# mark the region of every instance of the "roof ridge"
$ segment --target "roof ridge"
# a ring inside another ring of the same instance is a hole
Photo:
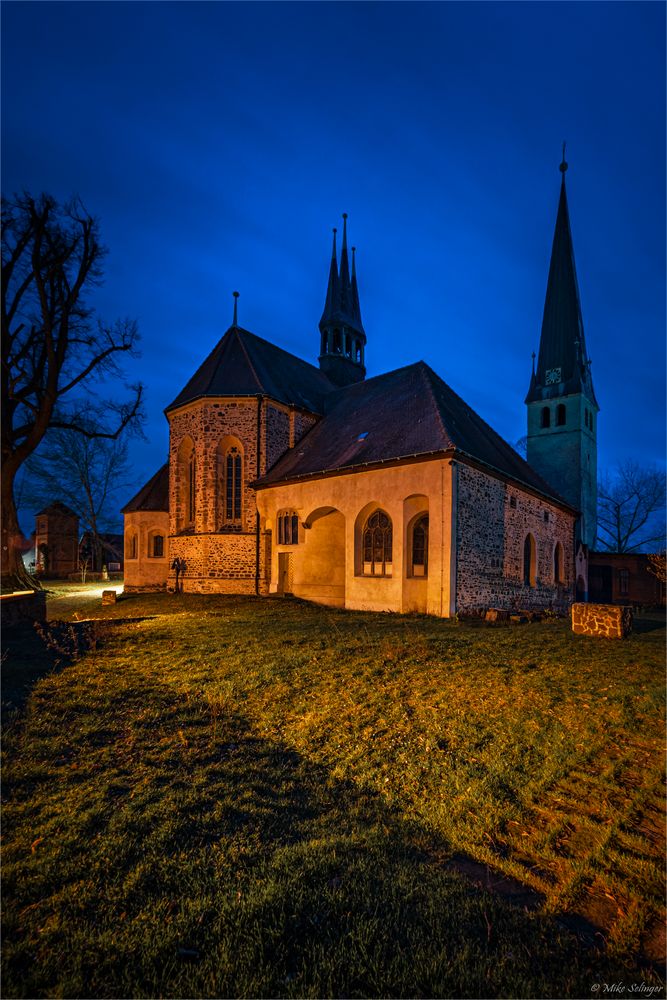
[[[236,327],[235,331],[242,350],[245,356],[251,371],[259,387],[260,391],[265,391],[265,388],[260,379],[255,368],[243,339],[239,334],[240,328]]]
[[[445,439],[452,440],[445,426],[433,389],[433,383],[430,375],[438,376],[425,362],[421,361],[416,363],[420,370],[421,376],[427,387],[428,394]],[[451,443],[455,446],[453,440]]]
[[[284,354],[306,366],[326,379],[326,375],[322,372],[320,368],[305,359],[253,332],[241,327],[236,327],[238,332],[251,337],[275,350]]]

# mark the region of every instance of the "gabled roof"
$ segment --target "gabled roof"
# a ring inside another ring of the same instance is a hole
[[[291,404],[314,413],[323,413],[324,399],[333,386],[323,373],[312,365],[238,326],[231,326],[173,402],[165,409],[166,413],[189,402],[205,397],[265,395],[279,402]]]
[[[586,394],[592,403],[596,404],[585,341],[565,183],[567,165],[564,161],[561,165],[562,181],[548,277],[537,366],[532,376],[526,402],[553,396],[562,396],[582,392]],[[547,373],[558,369],[561,373],[560,381],[552,384],[547,378]]]
[[[285,454],[255,485],[260,488],[305,477],[356,469],[375,464],[448,452],[477,462],[572,509],[535,471],[424,362],[414,364],[335,391],[328,397],[326,414],[295,447]]]
[[[169,511],[169,464],[167,461],[141,489],[121,510],[122,514],[138,511]]]

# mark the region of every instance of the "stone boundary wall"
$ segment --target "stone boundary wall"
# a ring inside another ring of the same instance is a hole
[[[46,620],[46,591],[30,591],[0,595],[0,611],[3,628]]]
[[[572,629],[575,633],[599,637],[614,638],[626,638],[632,630],[633,618],[632,607],[604,604],[574,603],[571,609]]]

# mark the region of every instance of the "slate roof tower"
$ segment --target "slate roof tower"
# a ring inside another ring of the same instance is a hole
[[[563,149],[560,195],[550,263],[537,364],[533,369],[526,399],[528,428],[527,443],[527,459],[532,467],[580,512],[576,541],[593,548],[596,536],[597,470],[597,414],[599,410],[593,387],[590,362],[586,349],[565,182],[566,164]]]
[[[321,340],[319,367],[336,386],[343,386],[362,381],[365,377],[364,356],[366,337],[361,318],[356,272],[355,247],[352,248],[352,262],[351,275],[348,256],[346,224],[348,215],[343,213],[343,236],[339,270],[336,245],[336,229],[333,230],[333,247],[324,309],[319,325]]]

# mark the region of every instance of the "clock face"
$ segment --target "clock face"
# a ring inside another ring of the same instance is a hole
[[[546,370],[546,385],[556,384],[560,383],[562,370],[559,366],[559,368],[554,368]]]

